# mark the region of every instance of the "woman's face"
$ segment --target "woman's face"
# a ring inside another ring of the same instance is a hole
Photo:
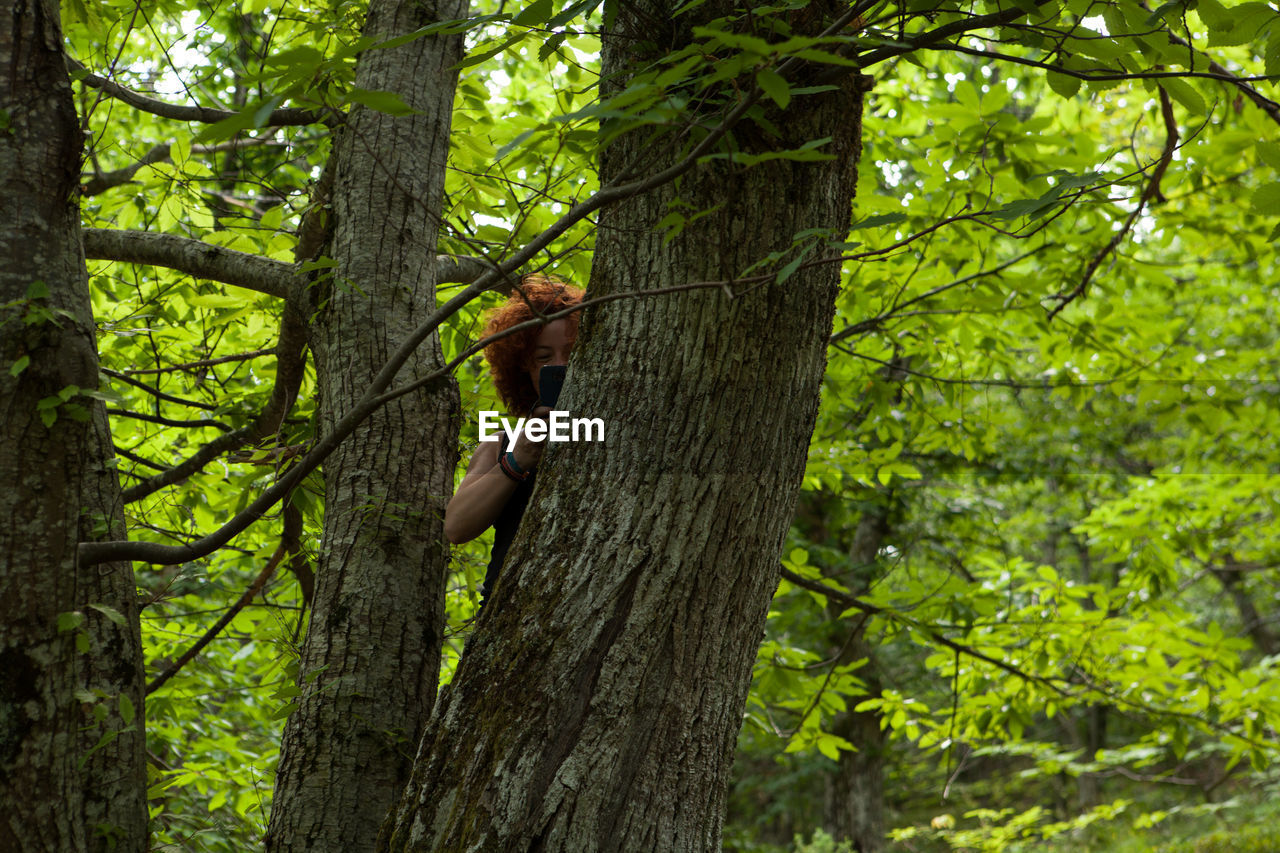
[[[539,389],[539,374],[542,367],[549,365],[566,365],[574,342],[571,336],[572,330],[568,319],[561,318],[544,325],[536,339],[527,366],[529,375],[535,389]]]

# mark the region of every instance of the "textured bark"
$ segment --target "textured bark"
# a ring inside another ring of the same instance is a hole
[[[92,229],[84,232],[85,249],[88,258],[163,266],[204,278],[283,298],[298,284],[298,265],[220,247],[201,241],[169,234],[103,229]],[[489,268],[482,259],[471,257],[438,256],[435,260],[435,283],[470,283]]]
[[[254,254],[246,253],[171,234],[103,229],[93,229],[85,232],[85,248],[89,258],[140,264],[160,265],[199,276],[282,298],[286,295],[297,274],[295,265]]]
[[[0,823],[0,849],[28,851],[145,850],[147,846],[142,724],[142,676],[136,596],[129,564],[77,565],[76,548],[82,540],[123,538],[121,504],[107,419],[100,402],[72,393],[50,427],[40,419],[37,404],[72,385],[88,390],[98,387],[98,365],[76,200],[82,142],[62,54],[58,6],[49,0],[14,0],[0,4],[0,100],[10,125],[0,133],[0,307],[0,501]],[[59,616],[81,613],[77,629],[59,631]],[[47,296],[29,288],[42,281]]]
[[[605,442],[551,445],[543,459],[536,491],[490,602],[421,745],[412,783],[383,836],[393,850],[702,851],[719,849],[727,779],[755,658],[814,424],[839,272],[837,264],[801,271],[783,285],[761,284],[732,300],[719,290],[610,302],[584,319],[561,404],[574,413],[604,418]],[[798,100],[778,124],[788,136],[768,144],[784,149],[826,136],[835,161],[812,164],[773,162],[748,170],[715,161],[655,192],[631,199],[601,216],[589,296],[732,278],[806,228],[825,228],[842,237],[848,224],[859,148],[861,97],[851,81],[847,89]],[[670,22],[675,3],[618,4],[616,28],[604,42],[604,78],[622,87],[628,72],[689,37],[688,32],[654,32],[655,22]],[[606,182],[641,161],[652,172],[675,160],[677,152],[626,137],[609,148],[601,169]],[[694,210],[716,208],[669,242],[654,228],[677,196]],[[732,10],[728,3],[709,2],[696,11],[708,19]]]
[[[266,847],[270,851],[356,851],[372,849],[381,822],[408,777],[414,750],[435,699],[444,625],[443,592],[447,554],[441,521],[456,462],[459,399],[453,382],[404,396],[373,414],[325,463],[326,505],[313,612],[300,663],[300,703],[286,726]],[[326,431],[357,401],[393,351],[435,305],[436,240],[457,63],[461,57],[460,36],[420,38],[396,48],[367,51],[358,62],[356,86],[395,92],[422,114],[398,117],[356,108],[335,142],[327,253],[337,262],[333,277],[308,290],[316,301],[311,342],[317,365],[321,428]],[[465,14],[466,4],[373,0],[364,34],[383,40]],[[423,375],[443,363],[435,336],[401,370],[401,382]]]

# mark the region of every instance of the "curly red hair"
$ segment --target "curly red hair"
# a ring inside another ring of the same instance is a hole
[[[584,296],[584,291],[553,276],[532,274],[523,277],[520,285],[503,304],[489,313],[483,334],[487,337],[544,314],[554,313],[579,304]],[[489,344],[484,350],[497,391],[512,413],[528,413],[537,399],[537,392],[528,375],[528,364],[542,326],[534,326]],[[581,312],[575,312],[567,317],[570,339],[576,337]]]

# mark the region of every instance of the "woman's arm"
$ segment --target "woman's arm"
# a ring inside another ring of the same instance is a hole
[[[519,484],[503,472],[497,463],[502,442],[483,442],[475,452],[464,477],[446,508],[444,524],[445,537],[453,544],[460,544],[474,539],[492,525]],[[524,470],[533,470],[542,454],[545,442],[531,442],[522,431],[514,449],[517,461]],[[534,415],[545,415],[551,410],[540,407]]]

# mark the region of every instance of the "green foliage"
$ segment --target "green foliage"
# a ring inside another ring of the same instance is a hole
[[[326,126],[273,130],[266,120],[279,107],[411,113],[403,93],[357,90],[353,73],[360,54],[448,31],[466,33],[442,215],[441,252],[501,260],[600,189],[595,160],[622,132],[694,153],[728,109],[754,98],[741,123],[698,157],[720,169],[829,158],[822,132],[792,138],[789,118],[811,98],[834,97],[844,71],[872,55],[854,224],[847,235],[806,231],[741,275],[785,285],[804,263],[840,263],[844,282],[798,519],[781,563],[806,583],[781,582],[755,664],[726,836],[727,849],[837,851],[843,846],[821,830],[823,781],[869,747],[843,725],[862,713],[883,733],[888,829],[915,849],[1068,849],[1080,839],[1137,850],[1178,822],[1248,807],[1235,799],[1253,785],[1274,793],[1280,678],[1241,602],[1274,627],[1277,550],[1276,264],[1280,155],[1274,120],[1238,85],[1204,76],[1212,58],[1270,98],[1280,67],[1280,23],[1266,3],[1026,3],[1023,18],[909,51],[926,34],[1008,4],[876,4],[847,26],[819,36],[804,1],[752,7],[697,29],[693,42],[630,79],[599,86],[600,32],[609,26],[600,3],[476,4],[471,16],[377,45],[360,36],[364,4],[333,0],[290,5],[254,0],[233,7],[192,0],[134,5],[85,0],[65,5],[67,51],[94,72],[173,102],[200,102],[234,114],[199,133],[76,86],[90,141],[85,180],[144,164],[125,180],[82,199],[85,226],[167,233],[289,262],[330,142]],[[137,485],[229,429],[246,426],[267,401],[280,308],[274,299],[156,267],[93,261],[89,267],[102,366],[124,486]],[[282,571],[201,655],[147,699],[151,805],[158,849],[230,851],[256,847],[269,811],[279,727],[298,692],[297,646],[306,622],[297,578]],[[311,374],[275,443],[228,458],[128,506],[131,538],[185,542],[225,523],[315,439]],[[147,674],[158,674],[198,638],[254,579],[281,536],[273,516],[212,557],[179,566],[139,568]],[[444,682],[449,681],[473,617],[490,543],[487,536],[454,550]],[[584,219],[557,236],[528,265],[587,283],[595,224]],[[464,461],[475,447],[476,411],[500,407],[479,356],[461,365]],[[477,342],[492,293],[455,315],[439,335],[447,359]],[[73,320],[38,283],[3,315],[30,327]],[[294,496],[304,518],[303,551],[316,552],[324,487],[314,474]],[[1182,850],[1275,846],[1264,830],[1237,837],[1199,826]],[[1160,184],[1134,216],[1171,133],[1160,108],[1166,92],[1179,139]],[[70,385],[40,404],[43,418],[83,416],[82,390]],[[655,225],[669,239],[707,212],[676,204]],[[854,557],[877,514],[886,528],[869,556]],[[11,377],[31,368],[24,352],[4,364]],[[79,612],[56,626],[83,637]],[[1225,795],[1212,814],[1189,801]],[[1088,732],[1099,713],[1108,721],[1105,739]]]

